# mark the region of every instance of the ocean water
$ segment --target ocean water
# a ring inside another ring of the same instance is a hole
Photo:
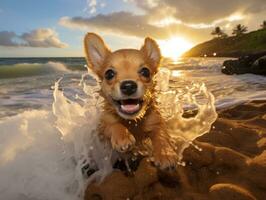
[[[50,108],[53,101],[52,94],[53,90],[51,88],[60,77],[64,77],[60,84],[65,91],[65,94],[71,98],[77,93],[79,93],[78,84],[82,75],[87,69],[83,66],[86,64],[84,58],[6,58],[8,59],[0,58],[0,119],[28,110],[44,108]],[[266,77],[251,74],[227,76],[220,72],[221,65],[226,58],[192,58],[190,59],[181,59],[177,61],[165,60],[161,65],[172,70],[171,86],[177,88],[183,88],[194,83],[205,83],[206,87],[214,94],[216,101],[216,108],[224,107],[241,102],[256,99],[265,99]]]
[[[26,200],[40,200],[81,199],[87,184],[94,179],[100,180],[112,171],[112,164],[117,156],[111,149],[109,144],[104,144],[99,141],[96,129],[101,111],[102,99],[98,93],[100,88],[95,75],[84,67],[86,61],[82,58],[12,58],[6,59],[0,58],[0,197],[7,200],[21,199]],[[167,120],[172,121],[171,136],[183,145],[178,151],[181,160],[183,149],[197,137],[207,132],[217,117],[216,110],[247,101],[258,99],[266,99],[266,78],[261,76],[248,74],[235,76],[224,76],[220,71],[224,58],[191,58],[174,61],[165,59],[162,63],[162,69],[157,77],[158,102],[164,116]],[[187,119],[182,118],[183,109],[194,109],[198,108],[199,112],[195,118]],[[84,176],[81,169],[88,165],[97,170],[91,177]]]

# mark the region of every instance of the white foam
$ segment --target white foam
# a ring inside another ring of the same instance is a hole
[[[30,111],[10,118],[0,123],[0,131],[1,129],[0,139],[1,143],[0,148],[0,187],[1,199],[11,200],[22,199],[52,199],[56,200],[63,199],[76,199],[73,193],[67,191],[71,184],[74,184],[74,173],[75,163],[64,154],[65,150],[64,143],[61,139],[61,133],[52,125],[55,118],[51,112],[47,111]]]
[[[94,179],[100,180],[113,169],[111,164],[112,153],[111,148],[107,145],[99,141],[98,134],[95,132],[99,119],[101,107],[101,100],[97,92],[98,85],[94,86],[88,86],[83,82],[81,82],[85,92],[91,96],[81,105],[71,101],[64,96],[63,92],[58,89],[59,85],[59,81],[55,83],[53,111],[38,110],[25,112],[16,116],[8,118],[0,122],[0,189],[1,199],[11,200],[24,199],[59,200],[66,199],[72,200],[81,199],[87,184]],[[81,170],[83,166],[88,164],[99,170],[88,179],[83,176]]]
[[[67,67],[63,64],[59,62],[53,62],[51,61],[49,62],[43,65],[45,66],[42,67],[51,67],[49,68],[56,70],[54,71],[67,72],[71,72],[71,70],[67,69]]]
[[[62,63],[58,62],[54,62],[50,61],[48,62],[43,64],[41,63],[23,63],[12,65],[11,64],[10,68],[15,68],[20,69],[27,68],[25,69],[30,68],[39,68],[37,67],[49,69],[53,71],[67,72],[71,72],[71,70],[68,70],[66,66]]]
[[[102,105],[102,99],[98,93],[100,88],[98,78],[91,72],[83,76],[80,85],[80,89],[85,92],[83,97],[77,96],[78,101],[72,101],[64,96],[63,92],[59,90],[60,80],[55,83],[54,90],[54,101],[52,110],[38,110],[28,111],[13,117],[6,118],[0,122],[0,189],[1,199],[10,200],[24,199],[37,200],[78,200],[83,198],[84,191],[88,183],[93,180],[101,180],[112,171],[112,166],[115,156],[109,144],[101,142],[96,130],[101,113]],[[196,84],[194,88],[189,89],[184,93],[179,93],[168,88],[168,83],[170,72],[163,68],[158,75],[162,81],[157,82],[162,84],[157,86],[158,98],[162,113],[166,120],[171,122],[170,135],[176,140],[181,139],[182,145],[178,150],[181,159],[183,150],[186,147],[197,137],[207,132],[210,128],[211,123],[215,120],[217,116],[214,105],[214,99],[211,93],[209,93],[204,85],[200,86]],[[186,119],[182,117],[184,107],[180,100],[181,96],[189,102],[194,104],[199,108],[199,112],[194,118]],[[88,164],[92,167],[99,170],[87,179],[82,173],[81,169]],[[206,96],[206,103],[202,105],[196,102],[196,97],[191,94],[193,89]],[[85,79],[87,75],[95,79],[94,85],[87,85]]]

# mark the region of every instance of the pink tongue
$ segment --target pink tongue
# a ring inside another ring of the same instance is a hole
[[[129,104],[127,105],[121,105],[121,109],[125,112],[130,113],[137,112],[135,111],[139,110],[139,104]]]

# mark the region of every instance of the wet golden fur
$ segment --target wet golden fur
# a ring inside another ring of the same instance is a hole
[[[154,96],[154,82],[153,78],[159,67],[161,57],[159,48],[155,41],[150,38],[146,38],[143,46],[140,50],[134,49],[123,49],[113,52],[111,52],[104,42],[101,37],[93,33],[89,33],[85,36],[84,43],[85,53],[88,64],[92,69],[99,76],[101,80],[102,95],[105,99],[104,111],[101,118],[100,132],[110,141],[113,148],[119,152],[129,152],[134,146],[139,144],[143,138],[148,137],[151,139],[153,147],[153,155],[155,164],[162,168],[166,168],[175,166],[177,162],[177,156],[170,144],[165,123],[156,107]],[[119,111],[114,104],[112,99],[123,98],[123,96],[119,90],[119,84],[124,80],[134,80],[138,86],[138,90],[134,96],[143,98],[143,104],[141,110],[134,115],[127,116]],[[147,67],[151,73],[151,77],[147,78],[139,75],[137,71],[143,66]],[[111,68],[117,72],[115,77],[111,80],[106,80],[104,77],[104,73]]]

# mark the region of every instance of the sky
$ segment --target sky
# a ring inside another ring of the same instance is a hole
[[[140,48],[143,43],[144,38],[148,36],[154,38],[162,47],[170,52],[169,48],[185,49],[191,47],[196,44],[209,40],[213,37],[210,33],[216,26],[220,26],[224,31],[230,35],[234,26],[240,23],[246,25],[250,31],[259,29],[260,25],[266,18],[266,5],[265,0],[47,0],[43,1],[37,0],[0,0],[0,57],[54,57],[61,56],[83,56],[83,38],[86,32],[94,32],[102,36],[109,47],[113,50],[121,48]]]

